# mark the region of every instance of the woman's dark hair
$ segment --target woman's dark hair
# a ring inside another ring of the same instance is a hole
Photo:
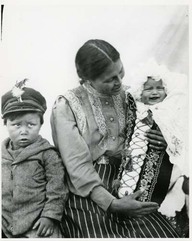
[[[76,55],[75,61],[77,72],[78,75],[81,80],[81,83],[83,83],[87,80],[94,80],[102,74],[112,62],[116,62],[120,57],[119,53],[112,45],[107,42],[103,40],[93,39],[95,40],[90,40],[85,43],[84,44],[78,51]]]
[[[42,125],[44,122],[43,113],[35,111],[34,112],[28,111],[30,112],[26,111],[22,111],[24,112],[15,112],[6,114],[3,119],[4,123],[5,126],[7,123],[7,121],[8,119],[12,121],[16,119],[17,118],[21,117],[26,114],[33,113],[35,113],[39,115],[40,119],[40,124]]]

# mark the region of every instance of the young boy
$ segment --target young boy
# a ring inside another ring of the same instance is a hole
[[[46,110],[46,100],[39,92],[31,88],[25,88],[22,81],[15,85],[13,89],[2,96],[2,117],[9,133],[9,137],[3,141],[2,146],[2,226],[4,235],[9,238],[35,238],[42,237],[59,238],[63,237],[60,228],[60,222],[62,217],[64,206],[68,191],[64,181],[64,167],[56,149],[50,145],[48,141],[42,138],[39,134],[40,129],[43,123],[43,115]]]

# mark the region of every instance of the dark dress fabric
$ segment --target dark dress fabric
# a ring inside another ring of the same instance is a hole
[[[67,201],[62,224],[63,230],[65,234],[65,237],[72,238],[176,238],[181,237],[167,219],[157,212],[151,214],[144,217],[140,218],[123,217],[109,213],[106,213],[93,202],[89,197],[85,198],[70,193],[68,203]],[[108,164],[95,164],[95,168],[99,174],[104,184],[108,191],[112,192],[112,184],[116,177],[118,172],[118,166],[110,163]]]

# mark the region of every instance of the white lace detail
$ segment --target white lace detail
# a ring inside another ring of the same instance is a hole
[[[69,102],[70,106],[72,109],[75,115],[77,122],[78,127],[80,132],[81,132],[81,134],[85,133],[87,130],[86,117],[84,112],[80,101],[76,95],[75,95],[73,91],[69,90],[69,92],[68,90],[64,96]]]
[[[99,97],[97,97],[90,93],[88,93],[88,97],[91,104],[91,105],[93,112],[97,125],[99,129],[100,135],[101,133],[104,137],[107,133],[107,128],[106,124],[105,119],[102,112],[102,105],[100,100]]]
[[[175,156],[179,155],[179,156],[181,155],[182,147],[182,141],[175,136],[171,136],[171,147],[168,147],[169,152],[170,152]]]
[[[184,136],[179,127],[177,124],[177,120],[172,118],[170,115],[170,118],[167,120],[166,118],[162,118],[162,116],[160,116],[161,112],[158,115],[158,111],[155,109],[152,110],[155,122],[157,123],[167,143],[167,149],[166,149],[168,156],[169,154],[170,161],[173,165],[174,164],[178,165],[181,170],[184,171],[185,171],[185,165],[187,165],[186,161],[185,152],[186,151],[185,148]]]
[[[103,148],[105,148],[107,144],[106,140],[105,136],[106,137],[108,133],[107,130],[106,122],[102,112],[102,105],[99,96],[101,95],[88,83],[86,83],[82,86],[87,90],[89,101],[90,103],[93,111],[94,117],[98,127],[99,131],[99,132],[103,137],[100,143],[98,144]]]

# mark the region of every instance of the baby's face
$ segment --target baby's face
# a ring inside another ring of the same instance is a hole
[[[21,147],[25,147],[33,143],[37,140],[41,126],[40,119],[39,115],[36,113],[27,113],[29,114],[25,114],[13,120],[7,119],[7,128],[9,135],[9,136],[12,141],[13,147],[14,149],[18,149]]]
[[[147,78],[149,79],[144,83],[144,87],[141,96],[141,102],[145,103],[143,104],[153,105],[157,103],[161,102],[165,99],[166,95],[165,88],[163,86],[162,80],[157,81],[151,78]]]

